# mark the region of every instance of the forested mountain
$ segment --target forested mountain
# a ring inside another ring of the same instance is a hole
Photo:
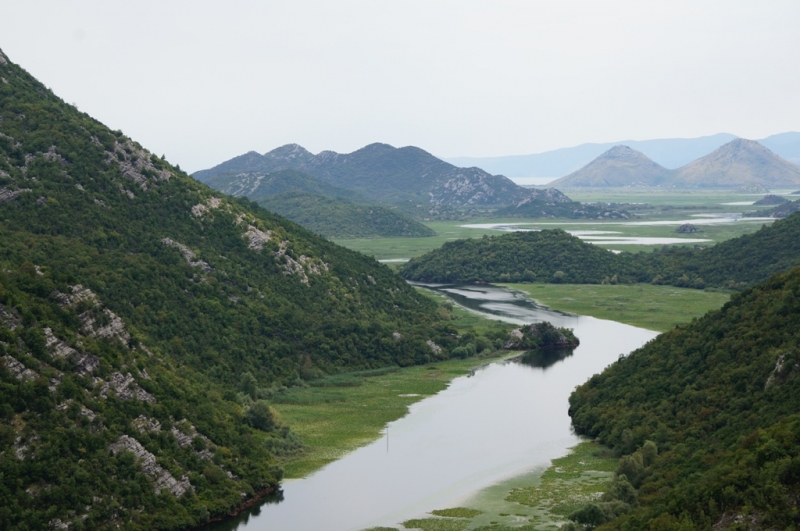
[[[245,197],[255,202],[290,191],[299,191],[329,197],[349,199],[356,202],[368,204],[370,199],[351,190],[337,187],[301,171],[286,169],[265,174],[256,172],[234,173],[224,173],[218,174],[204,182],[210,187],[223,193],[237,197]]]
[[[404,237],[424,237],[437,235],[435,231],[420,223],[384,207],[360,204],[341,198],[329,197],[298,191],[289,191],[258,201],[260,206],[284,216],[314,232],[330,238]]]
[[[333,238],[372,237],[422,237],[435,235],[434,231],[398,211],[375,205],[375,201],[351,190],[337,187],[300,171],[288,169],[264,174],[251,172],[234,174],[224,173],[216,175],[205,183],[224,193],[238,197],[246,197],[267,209],[283,216],[318,234]]]
[[[458,343],[440,322],[435,305],[371,258],[341,248],[244,200],[223,197],[117,131],[113,131],[63,101],[0,53],[0,528],[139,529],[183,529],[222,514],[277,483],[281,476],[268,449],[292,448],[296,441],[263,399],[285,387],[329,372],[394,364],[407,365],[447,355]]]
[[[210,169],[196,172],[193,176],[204,183],[217,178],[215,187],[223,189],[221,174],[232,176],[242,173],[265,175],[278,170],[293,169],[307,173],[334,186],[355,191],[374,200],[414,208],[419,205],[423,213],[437,207],[494,207],[515,204],[527,198],[541,195],[543,191],[526,189],[499,175],[491,175],[477,168],[457,168],[416,147],[396,148],[386,144],[374,143],[347,155],[325,150],[315,156],[297,144],[282,146],[263,155],[252,152],[230,160]]]
[[[783,159],[756,141],[736,138],[710,153],[675,170],[669,170],[657,164],[639,152],[624,146],[616,146],[601,155],[587,165],[571,174],[556,180],[551,185],[559,188],[580,187],[650,187],[673,188],[738,188],[752,186],[771,188],[793,188],[800,184],[800,166]]]
[[[438,249],[413,259],[400,270],[410,280],[433,282],[489,282],[524,281],[578,283],[628,282],[648,282],[698,288],[710,286],[740,289],[762,281],[771,275],[800,265],[800,214],[796,214],[753,233],[722,242],[710,248],[665,247],[651,253],[625,253],[617,254],[581,240],[561,230],[531,231],[448,242]]]
[[[616,485],[634,486],[639,493],[628,490],[626,508],[618,503],[601,501],[583,512],[578,520],[595,525],[613,515],[628,511],[603,529],[645,530],[740,529],[797,529],[800,525],[797,504],[800,482],[800,332],[800,268],[795,268],[737,295],[721,309],[664,334],[620,360],[576,389],[570,399],[570,410],[576,431],[597,438],[626,456],[621,460]]]

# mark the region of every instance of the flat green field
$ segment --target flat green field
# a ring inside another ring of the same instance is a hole
[[[622,285],[519,284],[505,284],[504,286],[524,292],[531,298],[542,304],[557,310],[612,320],[639,327],[662,332],[701,316],[711,310],[719,308],[729,300],[730,293],[644,284]]]

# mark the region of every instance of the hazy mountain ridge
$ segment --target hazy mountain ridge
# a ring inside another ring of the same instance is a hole
[[[734,139],[710,153],[676,170],[669,170],[658,165],[641,153],[626,146],[617,146],[604,153],[578,171],[554,181],[551,185],[559,187],[650,187],[673,188],[741,188],[751,186],[770,188],[797,187],[800,183],[800,167],[783,159],[755,141],[743,139]]]
[[[613,147],[579,170],[554,182],[553,186],[564,187],[608,187],[631,186],[660,186],[668,182],[674,173],[652,161],[642,153],[623,145]]]
[[[491,173],[502,174],[512,178],[519,177],[562,177],[578,170],[609,149],[617,145],[625,145],[641,152],[656,163],[669,169],[676,169],[708,154],[738,136],[726,133],[696,138],[682,139],[625,140],[607,143],[591,143],[534,154],[491,157],[453,157],[444,159],[453,164],[465,167],[477,166]],[[785,159],[796,164],[800,164],[800,132],[788,132],[773,135],[757,141]]]
[[[489,174],[478,168],[458,168],[416,147],[395,148],[386,144],[374,143],[346,155],[324,150],[315,156],[297,144],[282,146],[263,155],[259,159],[253,154],[247,154],[225,162],[213,168],[194,173],[194,177],[205,182],[222,173],[255,172],[269,173],[277,170],[294,169],[307,173],[337,187],[349,189],[382,202],[425,207],[449,206],[454,207],[487,207],[513,204],[540,193],[520,187],[504,176]]]

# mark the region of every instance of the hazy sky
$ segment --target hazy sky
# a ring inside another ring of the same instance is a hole
[[[391,0],[263,1],[139,0],[128,2],[101,0],[0,0],[0,49],[62,97],[114,129],[120,129],[148,148],[193,172],[250,150],[263,152],[294,141],[314,152],[326,149],[347,153],[372,142],[419,146],[439,156],[486,156],[533,153],[588,142],[696,136],[727,132],[753,139],[800,128],[800,0],[617,0],[490,0]]]

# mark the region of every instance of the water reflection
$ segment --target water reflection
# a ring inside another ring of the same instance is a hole
[[[573,355],[574,349],[548,349],[546,350],[530,351],[525,353],[518,359],[519,363],[541,369],[546,369],[559,362]]]

